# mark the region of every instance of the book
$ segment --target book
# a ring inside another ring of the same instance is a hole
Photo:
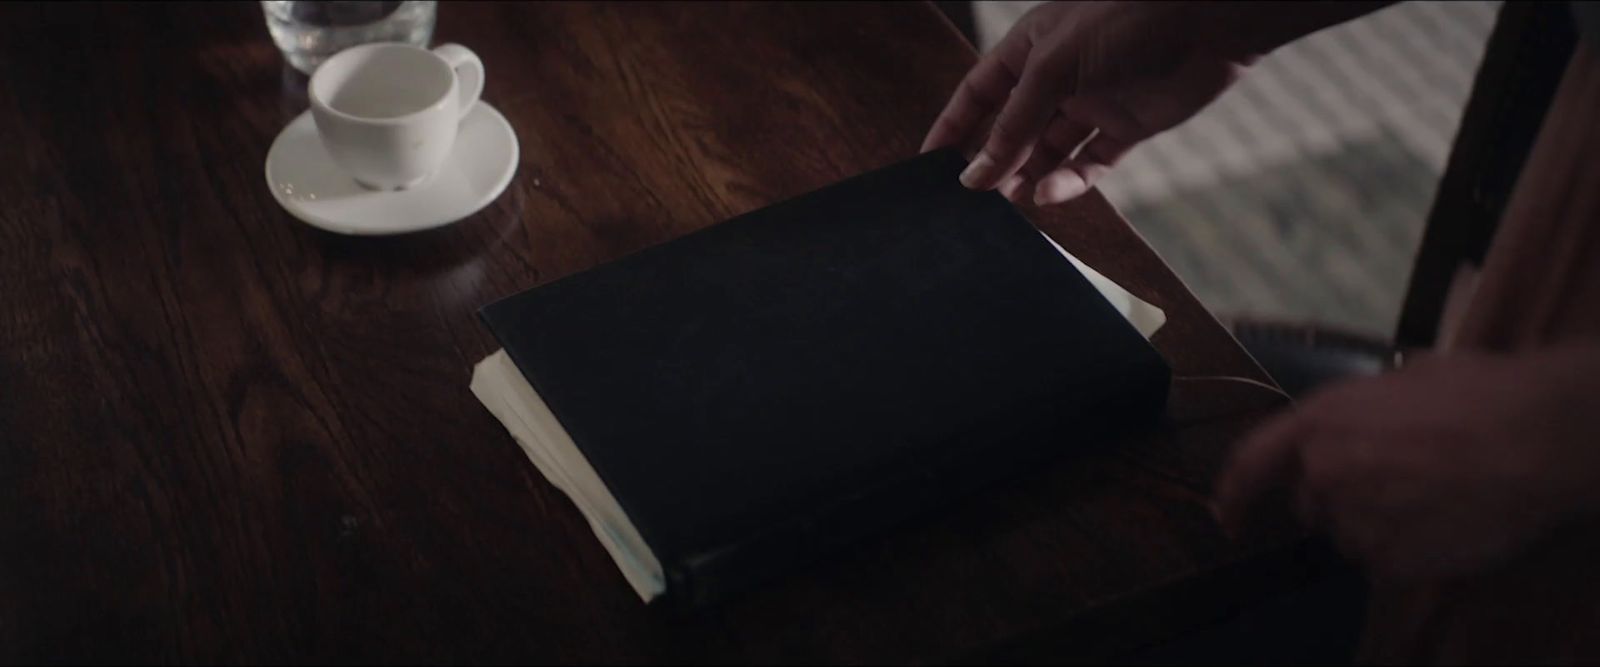
[[[475,367],[471,390],[513,435],[545,478],[570,497],[642,600],[689,606],[714,601],[874,535],[1062,454],[1104,444],[1155,423],[1164,406],[1170,371],[1147,340],[1161,314],[1072,259],[994,192],[969,192],[956,180],[966,161],[953,151],[938,151],[861,175],[492,303],[479,314],[503,347]]]

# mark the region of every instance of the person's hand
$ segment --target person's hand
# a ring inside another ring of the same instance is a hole
[[[1040,204],[1058,203],[1082,194],[1137,143],[1186,119],[1213,100],[1236,79],[1246,62],[1230,60],[1202,48],[1197,30],[1185,20],[1196,11],[1185,3],[1093,2],[1064,2],[1043,4],[1026,14],[968,74],[926,136],[922,150],[984,142],[961,180],[969,188],[985,190],[999,186],[1002,193],[1015,200],[1034,192]]]
[[[1327,532],[1346,554],[1362,562],[1376,576],[1386,580],[1437,579],[1480,572],[1515,555],[1552,532],[1600,510],[1600,349],[1562,349],[1523,356],[1450,356],[1431,359],[1392,374],[1341,384],[1313,396],[1295,411],[1263,427],[1240,446],[1218,483],[1217,511],[1227,530],[1236,535],[1266,520],[1291,513],[1309,527]]]
[[[976,191],[996,188],[1016,202],[1030,197],[1038,204],[1055,204],[1083,194],[1137,143],[1184,121],[1218,97],[1261,53],[1308,32],[1372,10],[1382,3],[1307,3],[1117,2],[1060,2],[1041,5],[1026,14],[966,76],[926,136],[922,151],[956,145],[976,155],[960,180]]]

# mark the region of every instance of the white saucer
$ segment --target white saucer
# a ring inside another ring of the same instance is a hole
[[[418,231],[446,225],[473,214],[495,199],[507,186],[516,169],[520,152],[516,134],[502,115],[488,104],[480,100],[461,122],[455,142],[440,171],[420,186],[398,191],[373,191],[360,185],[334,163],[321,142],[310,112],[302,113],[279,134],[268,152],[265,169],[268,187],[279,204],[293,216],[309,224],[335,233],[355,235],[384,235]]]

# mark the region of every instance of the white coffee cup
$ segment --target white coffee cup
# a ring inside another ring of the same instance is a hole
[[[311,78],[308,89],[314,121],[322,142],[336,164],[365,186],[382,190],[406,189],[422,184],[438,170],[450,152],[460,122],[479,99],[485,79],[481,61],[470,49],[451,43],[429,50],[401,43],[372,43],[343,50],[320,65]]]

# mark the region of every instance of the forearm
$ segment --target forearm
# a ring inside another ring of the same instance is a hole
[[[1285,1],[1254,2],[1225,1],[1185,3],[1196,14],[1191,24],[1213,38],[1210,49],[1230,60],[1247,63],[1293,41],[1320,30],[1370,13],[1394,3],[1390,1],[1317,2]]]
[[[1548,489],[1556,495],[1555,500],[1571,512],[1568,518],[1592,520],[1600,517],[1600,344],[1586,342],[1565,344],[1517,355],[1526,369],[1524,390],[1535,393],[1550,404],[1548,410],[1522,424],[1520,433],[1527,439],[1537,439],[1561,444],[1548,450],[1553,454],[1544,463],[1554,473]],[[1528,446],[1524,443],[1509,442],[1506,446]]]

